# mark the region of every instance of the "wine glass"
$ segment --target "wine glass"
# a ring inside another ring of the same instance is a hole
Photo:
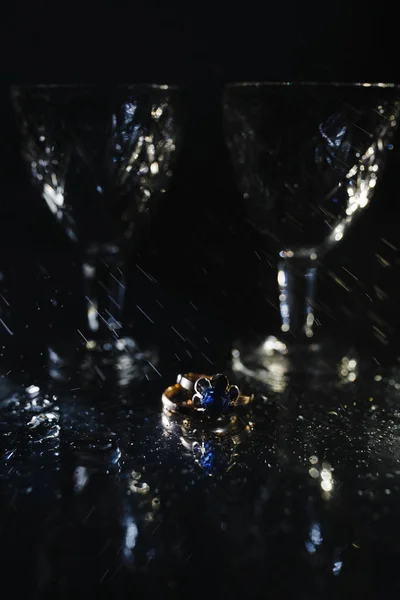
[[[246,201],[252,225],[270,242],[277,255],[281,331],[255,343],[239,342],[233,352],[234,363],[238,369],[266,380],[275,372],[304,370],[329,371],[333,366],[331,351],[341,345],[336,342],[330,346],[316,330],[316,320],[314,315],[317,268],[326,253],[340,242],[353,224],[369,205],[382,172],[388,150],[392,149],[400,108],[399,88],[394,84],[284,83],[235,83],[226,85],[223,96],[223,116],[226,141],[237,176],[239,186]]]
[[[176,155],[181,138],[180,93],[178,88],[165,85],[124,85],[109,86],[85,85],[21,85],[12,87],[12,100],[18,117],[22,140],[22,153],[35,185],[40,191],[54,217],[70,240],[80,246],[82,253],[82,268],[87,319],[86,331],[79,331],[85,347],[84,363],[92,372],[97,363],[113,363],[116,356],[127,353],[140,361],[149,359],[145,352],[140,352],[134,340],[124,334],[122,324],[125,290],[124,265],[134,243],[140,238],[169,184]],[[56,344],[49,351],[52,375],[58,378],[65,361]]]

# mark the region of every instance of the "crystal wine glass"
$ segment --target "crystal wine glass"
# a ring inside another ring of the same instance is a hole
[[[12,100],[18,117],[22,140],[22,152],[34,183],[41,193],[54,217],[70,240],[80,245],[82,252],[82,266],[87,319],[86,331],[80,332],[88,352],[99,362],[113,361],[116,355],[128,352],[142,358],[133,339],[126,336],[122,327],[125,290],[124,265],[130,250],[153,215],[157,204],[168,186],[181,136],[181,128],[179,104],[180,94],[177,88],[164,85],[118,85],[112,86],[82,85],[23,85],[12,87]],[[52,348],[49,353],[53,364],[62,364],[63,358]]]
[[[247,204],[252,225],[271,243],[277,255],[281,332],[251,344],[238,343],[233,352],[235,366],[264,379],[267,371],[297,370],[330,368],[333,363],[327,359],[327,345],[323,353],[314,315],[317,267],[327,252],[339,243],[369,204],[381,175],[387,152],[391,149],[400,109],[399,89],[394,84],[284,83],[236,83],[225,86],[223,98],[223,113],[226,141],[242,193]]]

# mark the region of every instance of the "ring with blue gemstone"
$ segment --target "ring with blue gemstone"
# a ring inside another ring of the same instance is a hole
[[[240,396],[240,391],[238,386],[230,384],[228,378],[219,372],[211,377],[202,376],[195,382],[194,387],[195,392],[192,399],[195,410],[206,411],[210,414],[222,415],[227,413],[230,407],[234,406],[237,402]]]
[[[239,388],[235,385],[231,385],[226,375],[218,374],[212,376],[203,374],[185,373],[178,376],[175,384],[165,389],[162,395],[163,410],[161,416],[165,434],[177,434],[184,445],[188,447],[205,439],[214,440],[231,439],[233,444],[238,444],[242,438],[248,435],[253,429],[251,405],[254,397],[241,394]]]
[[[162,395],[162,401],[165,409],[170,412],[189,415],[194,413],[200,415],[202,413],[206,416],[213,416],[217,417],[226,415],[238,407],[244,407],[250,404],[253,399],[253,395],[249,396],[243,395],[236,385],[231,385],[228,379],[225,375],[219,373],[212,376],[203,374],[187,373],[178,375],[176,384],[167,388]]]
[[[192,402],[192,398],[195,382],[200,378],[207,377],[207,375],[191,373],[186,373],[186,374],[178,376],[175,384],[165,389],[162,395],[162,402],[165,410],[170,411],[168,412],[183,414],[192,412],[193,408]]]

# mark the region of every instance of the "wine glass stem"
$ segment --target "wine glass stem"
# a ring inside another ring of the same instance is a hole
[[[124,305],[125,287],[125,280],[123,272],[123,260],[119,252],[110,253],[100,247],[95,251],[86,252],[83,262],[83,273],[87,320],[87,329],[89,337],[98,339],[109,340],[118,339],[121,328],[122,313]]]
[[[317,272],[316,261],[308,258],[297,258],[293,256],[284,258],[279,260],[278,267],[279,302],[281,318],[281,331],[290,333],[296,338],[306,337],[311,338],[314,332],[314,312]]]

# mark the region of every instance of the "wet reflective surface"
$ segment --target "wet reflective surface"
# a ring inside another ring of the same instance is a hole
[[[1,529],[7,544],[6,565],[16,561],[25,568],[26,580],[17,584],[17,588],[30,589],[39,595],[63,598],[74,592],[109,593],[129,597],[131,587],[147,598],[161,592],[180,599],[193,584],[213,598],[223,593],[237,597],[244,593],[254,599],[264,587],[283,597],[295,589],[301,598],[354,597],[355,590],[368,598],[377,598],[378,588],[395,593],[398,580],[390,576],[387,558],[399,552],[398,529],[400,522],[400,434],[398,402],[400,386],[400,368],[375,369],[352,381],[341,375],[322,385],[292,377],[283,393],[259,387],[250,411],[252,426],[237,443],[223,435],[218,441],[204,435],[200,443],[183,431],[182,423],[171,423],[163,417],[160,394],[164,383],[144,384],[136,390],[135,406],[123,407],[107,394],[72,391],[56,397],[37,385],[16,388],[6,376],[1,381]]]

